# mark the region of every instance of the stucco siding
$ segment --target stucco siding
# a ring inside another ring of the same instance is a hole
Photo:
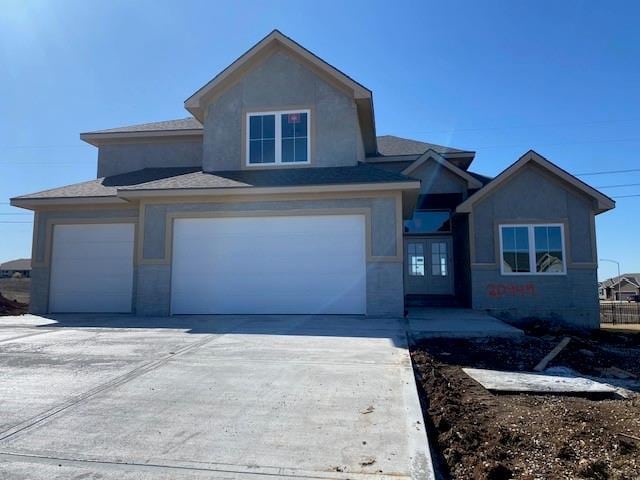
[[[135,298],[135,310],[138,315],[147,316],[170,316],[171,282],[171,268],[170,264],[154,265],[143,264],[138,266],[136,282],[137,286],[137,294]]]
[[[254,112],[306,108],[311,109],[311,161],[314,166],[336,166],[355,165],[362,155],[358,127],[358,120],[355,100],[285,53],[277,51],[245,75],[233,86],[216,98],[208,105],[204,128],[203,153],[203,168],[207,171],[244,169],[245,161],[245,116],[247,112]]]
[[[474,205],[473,212],[475,251],[474,263],[495,263],[497,226],[501,223],[530,222],[542,222],[567,223],[568,228],[565,233],[571,262],[595,262],[593,247],[595,233],[591,219],[593,215],[592,204],[586,196],[550,178],[537,167],[527,167],[507,183]]]
[[[466,195],[466,181],[455,174],[435,161],[432,160],[427,162],[408,175],[411,177],[421,180],[421,194],[461,193]]]
[[[29,312],[35,314],[46,314],[48,310],[49,284],[50,270],[48,266],[38,267],[33,266],[31,271],[30,292]]]
[[[97,177],[100,178],[152,167],[196,167],[202,165],[202,141],[200,137],[191,141],[180,141],[170,142],[165,140],[143,143],[106,144],[99,147],[98,154],[98,166]]]
[[[582,327],[596,328],[599,324],[597,288],[597,261],[595,251],[595,234],[593,204],[588,197],[538,167],[528,166],[489,195],[473,206],[470,219],[472,225],[471,286],[473,308],[489,310],[516,320],[534,316],[549,318]],[[540,223],[558,223],[564,225],[566,275],[502,275],[500,269],[499,225],[511,223],[533,224]]]
[[[396,211],[395,197],[384,198],[360,198],[305,200],[289,200],[227,203],[189,203],[149,204],[145,205],[143,251],[143,260],[157,260],[165,257],[166,226],[167,214],[185,214],[192,213],[196,215],[208,212],[214,213],[279,211],[284,212],[288,210],[316,210],[321,211],[330,210],[366,208],[371,209],[371,227],[372,243],[371,248],[373,256],[392,256],[396,254],[397,229],[395,215]]]
[[[502,276],[499,271],[472,268],[472,302],[473,308],[489,311],[499,316],[517,321],[532,317],[546,319],[584,328],[599,328],[599,313],[597,285],[597,271],[593,269],[569,269],[566,276],[526,276],[522,277]]]

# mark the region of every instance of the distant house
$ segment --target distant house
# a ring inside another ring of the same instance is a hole
[[[10,261],[0,264],[0,278],[7,278],[12,277],[18,272],[22,277],[30,277],[31,273],[31,259],[18,259]]]
[[[599,283],[599,295],[601,300],[607,300],[611,301],[616,300],[625,300],[634,295],[640,295],[640,273],[627,273],[608,279]]]

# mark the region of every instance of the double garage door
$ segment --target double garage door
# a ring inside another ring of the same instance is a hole
[[[364,314],[366,310],[365,223],[363,215],[318,215],[311,216],[236,217],[230,218],[180,218],[174,220],[171,274],[171,314]],[[107,225],[57,225],[54,229],[50,299],[50,311],[55,312],[130,312],[132,303],[134,226],[130,224],[111,224]]]

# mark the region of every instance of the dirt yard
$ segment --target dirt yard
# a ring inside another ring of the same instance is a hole
[[[19,315],[27,312],[30,295],[30,278],[19,278],[15,279],[9,278],[2,278],[0,281],[0,315]]]
[[[423,341],[412,349],[412,359],[423,394],[425,419],[429,419],[431,440],[440,452],[434,460],[446,479],[554,479],[559,478],[614,479],[640,479],[640,396],[636,395],[629,399],[598,399],[573,396],[516,394],[492,394],[462,372],[461,366],[528,372],[568,334],[572,338],[568,346],[551,362],[549,366],[565,366],[584,374],[598,376],[602,374],[600,369],[614,366],[640,376],[640,333],[597,332],[591,335],[554,331],[538,327],[530,329],[522,339],[484,339],[474,340],[432,339]]]

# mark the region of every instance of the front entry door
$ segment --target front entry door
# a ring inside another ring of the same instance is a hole
[[[452,244],[451,237],[438,237],[422,238],[406,237],[404,241],[405,273],[405,294],[440,295],[454,295],[453,280]]]

